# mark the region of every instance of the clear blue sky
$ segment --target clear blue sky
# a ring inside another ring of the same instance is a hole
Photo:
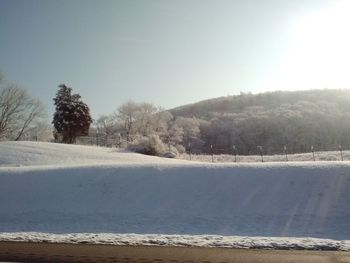
[[[317,78],[329,69],[320,66],[325,59],[319,59],[319,53],[330,53],[340,40],[348,44],[347,32],[350,25],[347,18],[350,5],[335,6],[336,0],[205,0],[199,1],[183,0],[135,1],[41,0],[0,0],[0,70],[8,80],[26,89],[47,103],[49,114],[53,111],[52,99],[59,84],[64,83],[72,87],[75,92],[80,93],[86,103],[90,106],[93,117],[110,113],[126,100],[147,101],[169,108],[209,98],[236,94],[242,91],[258,92],[277,89],[338,88],[348,85],[348,71],[336,72],[324,78]],[[337,60],[332,54],[325,58],[327,62],[348,67],[342,62],[350,53],[343,54],[350,47],[344,45],[344,50],[338,48]],[[338,33],[332,36],[333,42],[321,47],[316,43],[324,43],[325,35],[344,25]],[[335,21],[324,33],[323,28],[328,26],[321,21]],[[318,64],[314,72],[304,72]]]

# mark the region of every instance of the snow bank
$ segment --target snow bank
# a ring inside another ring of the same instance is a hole
[[[142,235],[136,234],[123,234],[101,233],[96,234],[88,233],[56,234],[52,234],[31,232],[21,232],[17,233],[0,233],[0,241],[33,242],[80,244],[108,244],[112,245],[149,246],[185,246],[208,247],[241,248],[268,249],[323,250],[331,250],[350,251],[350,241],[343,240],[343,241],[328,239],[304,238],[256,237],[225,236],[215,235],[178,235],[146,234]]]
[[[224,164],[194,163],[181,160],[171,160],[128,153],[124,153],[104,148],[81,146],[73,146],[43,143],[0,143],[0,226],[0,232],[41,232],[61,234],[82,233],[119,233],[193,235],[254,236],[277,237],[309,237],[342,240],[350,240],[350,162],[328,162]]]

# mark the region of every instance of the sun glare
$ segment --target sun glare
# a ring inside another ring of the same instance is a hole
[[[350,88],[350,81],[348,69],[350,68],[350,33],[349,29],[350,25],[350,1],[335,1],[332,5],[325,9],[319,10],[304,16],[300,17],[293,22],[290,31],[289,47],[275,77],[275,88],[282,89],[299,89],[322,88]]]

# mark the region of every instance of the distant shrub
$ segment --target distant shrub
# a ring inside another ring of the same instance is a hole
[[[166,152],[166,147],[164,143],[161,140],[158,135],[151,135],[148,137],[142,137],[129,145],[128,149],[135,152],[148,155],[161,156]]]
[[[183,145],[177,144],[175,147],[177,151],[177,152],[182,154],[186,152],[185,147]]]
[[[177,154],[173,152],[166,152],[163,156],[163,157],[168,158],[176,158]]]

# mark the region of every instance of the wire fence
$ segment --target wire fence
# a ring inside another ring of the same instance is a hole
[[[126,147],[126,140],[122,139],[121,136],[115,135],[117,136],[109,136],[97,134],[90,136],[85,136],[79,137],[77,138],[75,143],[81,145],[91,145],[107,147],[114,147],[121,148]]]
[[[344,151],[342,145],[338,145],[338,150],[334,151],[324,151],[320,149],[315,150],[315,146],[310,145],[309,152],[297,153],[288,152],[288,147],[285,145],[281,146],[281,152],[278,154],[265,154],[264,147],[260,145],[256,146],[256,154],[240,155],[238,147],[232,144],[232,153],[230,154],[225,153],[226,149],[217,148],[215,145],[210,145],[210,153],[193,153],[189,144],[184,153],[180,153],[177,158],[194,161],[215,162],[278,162],[301,161],[346,161],[350,160],[350,151]],[[85,145],[90,145],[106,147],[111,147],[125,149],[129,143],[119,135],[109,136],[96,133],[96,134],[77,138],[76,144]]]
[[[316,151],[318,152],[300,153],[288,154],[288,159],[282,154],[266,155],[261,156],[252,154],[253,155],[246,155],[220,154],[195,154],[183,153],[179,155],[180,159],[190,160],[194,161],[215,162],[219,163],[224,162],[244,163],[245,162],[285,162],[308,161],[346,161],[350,160],[350,151],[345,151],[341,154],[337,151]]]

